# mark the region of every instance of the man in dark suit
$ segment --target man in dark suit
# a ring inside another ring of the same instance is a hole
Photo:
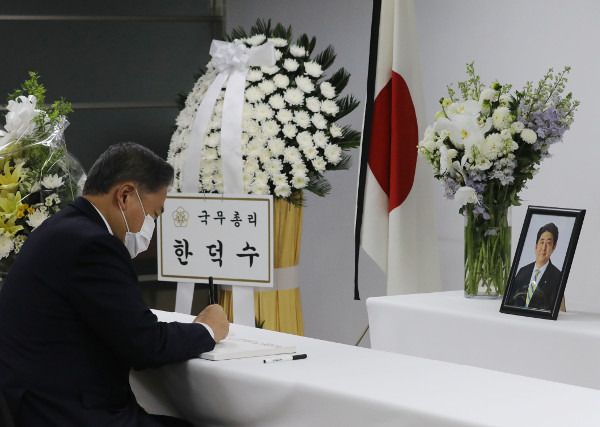
[[[229,325],[221,306],[209,306],[190,324],[160,322],[143,301],[131,258],[146,249],[154,229],[154,221],[162,212],[168,186],[173,178],[173,168],[149,150],[134,143],[123,143],[111,147],[99,158],[91,169],[81,197],[47,220],[28,237],[3,284],[0,294],[0,386],[18,427],[77,426],[149,426],[180,425],[178,420],[150,416],[138,405],[129,385],[129,369],[144,369],[189,359],[214,348],[215,343],[227,336]]]
[[[561,278],[561,271],[551,263],[550,258],[556,247],[558,239],[559,231],[555,224],[550,223],[541,227],[538,232],[535,248],[536,261],[521,268],[518,272],[514,280],[514,290],[511,299],[511,305],[548,310],[550,310],[556,298]]]

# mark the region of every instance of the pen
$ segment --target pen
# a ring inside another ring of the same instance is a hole
[[[209,286],[209,303],[211,304],[215,304],[217,303],[215,293],[214,285],[212,276],[209,276],[208,282]]]
[[[275,358],[268,359],[264,359],[263,362],[266,363],[270,363],[284,361],[289,361],[303,359],[307,358],[307,354],[296,354],[294,355],[288,355]]]

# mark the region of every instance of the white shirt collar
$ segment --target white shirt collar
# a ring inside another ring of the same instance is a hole
[[[101,213],[95,205],[92,205],[94,204],[90,202],[90,203],[96,210],[104,222],[110,234],[114,235],[111,228],[106,219]]]

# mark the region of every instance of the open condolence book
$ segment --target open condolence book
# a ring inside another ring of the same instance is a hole
[[[288,346],[284,346],[255,340],[236,337],[229,337],[216,344],[215,348],[209,352],[202,353],[200,357],[204,359],[213,360],[222,360],[262,356],[268,356],[296,352],[296,348],[294,345]]]

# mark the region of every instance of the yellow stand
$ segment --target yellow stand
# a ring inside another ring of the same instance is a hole
[[[255,315],[257,319],[257,326],[270,330],[299,335],[304,335],[302,309],[299,289],[297,285],[289,290],[287,284],[282,284],[285,289],[269,291],[255,291],[254,295],[255,309]],[[297,267],[299,260],[302,225],[302,207],[297,207],[281,199],[274,199],[274,269],[292,267]],[[232,321],[232,292],[224,289],[220,296],[220,302],[228,316],[229,320]],[[274,282],[274,287],[276,290],[278,284]]]

